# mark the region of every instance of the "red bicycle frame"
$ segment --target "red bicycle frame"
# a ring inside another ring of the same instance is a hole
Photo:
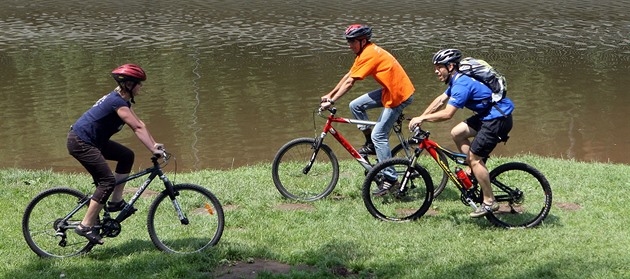
[[[437,163],[440,167],[458,187],[464,189],[463,185],[459,181],[454,173],[450,170],[446,164],[440,160],[436,149],[439,149],[445,155],[456,163],[460,165],[468,165],[467,161],[467,155],[462,153],[457,153],[450,150],[446,148],[442,147],[434,141],[429,139],[430,133],[420,129],[413,138],[418,144],[418,149],[416,149],[416,152],[422,152],[422,150],[427,150],[431,156]]]
[[[335,117],[336,109],[334,108],[330,108],[331,114],[326,117],[327,121],[319,138],[317,143],[316,150],[319,150],[320,145],[327,134],[330,133],[351,155],[356,160],[367,170],[371,169],[372,165],[344,138],[342,134],[335,129],[332,125],[333,122],[339,123],[343,123],[352,124],[373,126],[377,124],[377,122],[373,121],[360,120],[356,119],[351,119],[339,117]],[[321,116],[321,109],[319,113]],[[313,157],[312,161],[315,159]]]
[[[472,208],[476,209],[477,207],[473,200],[466,194],[466,189],[462,183],[459,180],[454,172],[450,170],[446,164],[439,159],[439,156],[436,150],[439,149],[445,155],[457,164],[460,165],[468,165],[467,160],[467,155],[462,153],[457,153],[441,146],[437,143],[429,138],[430,133],[419,128],[416,128],[415,134],[411,139],[417,143],[418,143],[418,148],[416,148],[414,157],[413,158],[411,164],[414,165],[422,150],[427,150],[443,171],[462,193],[466,196],[466,200]],[[402,185],[406,185],[406,181],[403,181]],[[403,178],[407,180],[407,177]]]

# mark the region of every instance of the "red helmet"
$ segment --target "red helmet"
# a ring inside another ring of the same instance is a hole
[[[125,64],[118,67],[112,71],[112,75],[114,79],[118,82],[131,81],[137,82],[146,80],[146,76],[145,72],[142,68],[137,65],[133,64]]]

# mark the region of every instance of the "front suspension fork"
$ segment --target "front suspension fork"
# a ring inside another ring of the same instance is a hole
[[[321,137],[316,138],[315,141],[313,148],[313,154],[312,154],[308,164],[303,168],[302,173],[306,175],[310,170],[311,169],[316,158],[319,150],[322,144],[325,133],[322,133]]]

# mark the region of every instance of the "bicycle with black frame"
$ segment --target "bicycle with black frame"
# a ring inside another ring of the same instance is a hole
[[[148,208],[147,227],[151,241],[160,250],[171,253],[187,254],[201,252],[218,243],[224,230],[224,214],[221,204],[214,194],[204,187],[193,184],[172,184],[162,169],[173,157],[165,151],[162,155],[153,155],[151,159],[153,166],[132,175],[116,183],[116,185],[148,175],[145,181],[138,189],[125,207],[115,216],[105,208],[96,227],[101,237],[117,237],[122,231],[121,223],[136,212],[133,206],[150,184],[157,177],[163,182],[164,190],[158,194]],[[95,245],[75,232],[87,210],[92,195],[67,187],[56,187],[43,191],[34,197],[27,206],[22,221],[23,236],[31,250],[41,257],[51,257],[64,258],[89,252]]]

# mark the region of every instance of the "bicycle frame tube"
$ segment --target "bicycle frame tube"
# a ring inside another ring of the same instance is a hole
[[[415,153],[412,159],[410,166],[414,166],[422,151],[426,149],[443,171],[461,192],[466,202],[476,211],[477,206],[464,186],[459,180],[454,172],[449,169],[440,159],[437,151],[438,149],[446,156],[459,165],[467,165],[467,155],[462,153],[457,153],[442,147],[434,141],[433,141],[428,138],[429,134],[428,132],[423,132],[420,130],[421,137],[415,139],[419,140],[418,144],[418,148],[416,148]],[[404,178],[403,185],[406,185],[406,181],[410,174],[408,169]]]
[[[462,165],[466,165],[466,154],[456,153],[442,147],[435,142],[425,137],[419,144],[419,149],[426,149],[443,171],[443,172],[447,174],[450,180],[460,189],[464,189],[463,185],[459,181],[456,176],[438,157],[437,149],[441,150],[445,155],[458,164]]]
[[[394,125],[392,129],[396,135],[400,143],[405,154],[405,157],[410,158],[414,153],[412,148],[410,148],[410,145],[408,141],[404,139],[402,132],[402,121],[405,119],[404,114],[401,114],[399,118]]]
[[[366,159],[362,157],[354,147],[344,138],[342,134],[337,131],[332,125],[333,122],[344,123],[373,126],[377,124],[377,122],[343,118],[335,117],[333,115],[329,115],[326,124],[320,137],[320,143],[324,138],[327,133],[333,134],[332,135],[363,167],[367,170],[371,169],[371,165]]]
[[[154,167],[148,168],[138,173],[129,176],[119,181],[117,181],[115,185],[121,184],[145,175],[151,173],[153,174],[148,178],[140,189],[136,193],[132,198],[129,203],[131,206],[135,202],[140,195],[147,187],[157,174],[155,165]],[[90,203],[91,195],[90,196],[86,196],[85,200],[84,200],[72,211],[64,217],[63,221],[67,221],[77,212],[84,206]],[[122,217],[122,214],[117,215]]]
[[[82,207],[87,205],[91,200],[91,195],[89,196],[84,196],[80,203],[79,203],[77,207],[65,216],[62,220],[64,223],[68,221],[75,213],[79,211]]]
[[[117,183],[117,185],[121,183],[129,181],[143,176],[147,174],[150,174],[148,178],[144,182],[138,189],[134,195],[133,195],[128,204],[115,218],[116,221],[121,222],[129,216],[128,211],[133,205],[150,184],[153,180],[160,172],[159,167],[155,166],[154,167],[145,169],[144,171],[131,175]]]

